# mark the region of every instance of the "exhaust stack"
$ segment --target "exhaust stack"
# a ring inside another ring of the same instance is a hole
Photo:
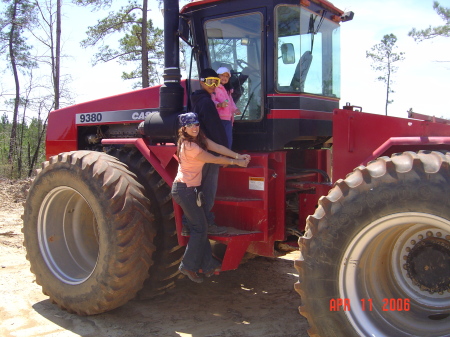
[[[160,89],[160,112],[161,116],[167,116],[176,113],[182,112],[183,106],[184,90],[180,83],[181,77],[179,61],[179,44],[178,35],[179,13],[179,7],[178,0],[164,0],[164,75],[163,73],[164,83]]]

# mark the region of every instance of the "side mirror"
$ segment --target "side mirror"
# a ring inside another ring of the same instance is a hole
[[[295,62],[295,52],[294,47],[292,43],[285,43],[281,45],[281,50],[282,60],[284,64],[294,64]]]
[[[178,34],[181,38],[183,40],[189,45],[190,45],[190,28],[188,20],[182,16],[181,15],[179,19]]]

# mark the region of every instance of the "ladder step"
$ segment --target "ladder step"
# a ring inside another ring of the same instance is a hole
[[[216,196],[215,201],[216,204],[227,205],[243,207],[261,208],[264,206],[264,202],[262,199],[254,198],[245,198],[226,196]]]
[[[248,231],[235,228],[231,227],[227,227],[228,231],[226,233],[218,235],[216,234],[212,235],[208,235],[209,238],[216,241],[220,241],[227,242],[232,240],[235,241],[263,241],[264,237],[263,233],[259,231]]]

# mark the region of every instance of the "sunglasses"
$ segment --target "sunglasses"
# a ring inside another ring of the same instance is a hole
[[[200,125],[197,121],[197,123],[192,123],[186,124],[187,129],[188,128],[197,127]]]
[[[213,86],[218,87],[220,84],[220,79],[216,77],[209,77],[205,78],[201,78],[201,82],[202,80],[205,84],[206,85],[210,87]]]

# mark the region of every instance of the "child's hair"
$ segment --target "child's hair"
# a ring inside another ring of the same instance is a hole
[[[228,67],[223,66],[218,69],[217,68],[217,73],[220,78],[220,74],[221,75],[225,73],[228,73],[229,75],[229,79],[227,83],[223,85],[226,90],[228,94],[230,94],[232,89],[231,80],[232,80],[232,76],[231,72]]]
[[[226,90],[228,93],[229,95],[230,93],[232,88],[231,83],[231,76],[229,80],[226,84],[223,85]]]
[[[206,151],[207,149],[207,143],[206,141],[207,139],[205,135],[201,129],[199,129],[199,133],[198,134],[195,138],[189,135],[186,131],[186,127],[180,127],[178,131],[177,152],[178,160],[179,158],[179,163],[181,163],[181,159],[180,155],[181,147],[182,146],[184,142],[192,142],[196,144],[202,149]]]

